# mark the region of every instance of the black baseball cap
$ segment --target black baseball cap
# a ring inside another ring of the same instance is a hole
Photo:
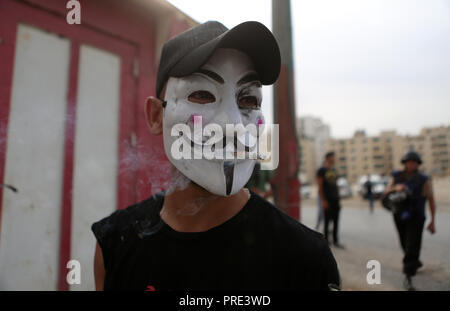
[[[214,52],[217,48],[232,48],[243,52],[248,55],[253,62],[256,71],[263,85],[269,85],[274,83],[277,79],[280,72],[281,60],[278,44],[270,30],[261,23],[253,21],[244,22],[236,26],[230,30],[220,23],[216,21],[209,21],[190,29],[174,37],[164,44],[161,55],[160,64],[158,70],[156,86],[156,94],[158,97],[166,81],[171,77],[182,77],[192,74],[203,66]]]
[[[335,156],[335,152],[333,151],[329,151],[331,152],[327,152],[325,155],[325,159],[327,159],[332,156]]]

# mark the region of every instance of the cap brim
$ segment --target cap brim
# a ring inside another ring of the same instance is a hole
[[[253,62],[262,84],[267,85],[273,84],[279,76],[281,64],[281,58],[278,43],[269,29],[262,24],[258,22],[251,21],[242,23],[231,29],[214,39],[194,49],[180,60],[169,72],[169,76],[178,77],[186,76],[192,74],[204,65],[217,48],[229,48],[241,51],[247,54]]]

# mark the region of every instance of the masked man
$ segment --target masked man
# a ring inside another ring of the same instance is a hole
[[[97,239],[94,269],[97,289],[174,290],[204,290],[239,289],[256,290],[279,289],[316,289],[325,290],[339,288],[340,282],[336,263],[326,242],[321,235],[310,230],[285,214],[265,200],[243,188],[251,176],[256,159],[237,157],[239,149],[249,154],[259,136],[249,130],[237,130],[238,126],[260,125],[265,122],[261,111],[261,86],[275,83],[280,71],[280,53],[276,40],[266,27],[256,22],[243,23],[230,30],[217,22],[207,22],[191,29],[168,41],[163,47],[156,85],[157,98],[151,97],[146,101],[146,116],[151,133],[163,136],[165,152],[172,166],[171,185],[168,189],[124,210],[117,211],[93,225],[92,229]],[[197,151],[197,156],[189,157],[190,147]],[[205,156],[203,150],[210,150],[215,157]],[[231,130],[226,129],[231,125],[236,127]]]

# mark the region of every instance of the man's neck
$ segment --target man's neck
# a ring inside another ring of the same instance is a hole
[[[405,170],[407,169],[404,170],[405,174],[408,178],[415,175],[417,172],[418,174],[418,170]]]
[[[167,193],[164,200],[164,205],[160,213],[161,217],[170,227],[176,231],[185,232],[203,232],[215,227],[223,223],[234,216],[242,209],[249,199],[249,194],[246,189],[242,189],[234,195],[227,197],[214,195],[194,183],[190,182],[182,189],[175,187],[175,189]]]

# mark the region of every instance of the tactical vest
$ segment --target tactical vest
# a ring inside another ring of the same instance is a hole
[[[417,171],[413,176],[407,179],[406,175],[404,171],[396,171],[392,173],[394,180],[394,184],[404,184],[409,191],[409,200],[411,215],[412,217],[425,218],[425,209],[426,201],[427,197],[423,196],[423,189],[425,184],[429,177]]]

